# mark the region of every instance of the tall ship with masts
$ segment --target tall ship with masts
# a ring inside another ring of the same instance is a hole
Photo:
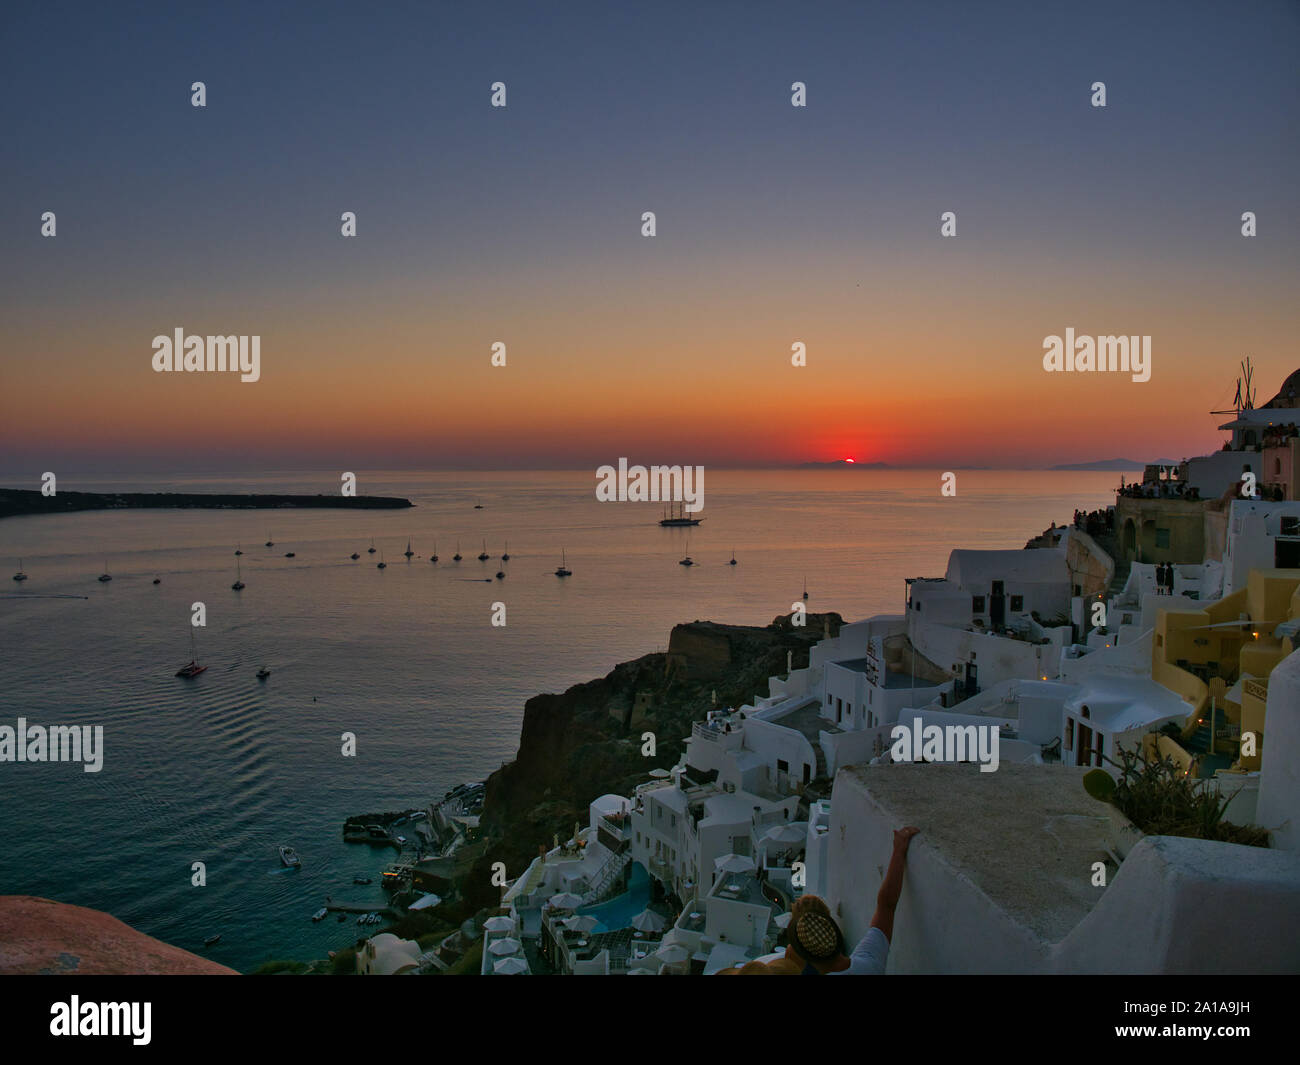
[[[683,502],[670,505],[659,525],[665,527],[697,526],[705,519],[699,518],[687,517]]]

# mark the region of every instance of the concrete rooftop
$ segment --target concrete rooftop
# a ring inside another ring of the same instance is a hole
[[[1108,820],[1103,806],[1083,791],[1084,767],[1019,765],[1005,762],[993,773],[980,773],[976,765],[898,764],[844,768],[839,777],[851,790],[862,790],[897,826],[914,825],[921,829],[911,848],[933,848],[945,863],[965,876],[1000,909],[1048,943],[1060,942],[1088,913],[1105,893],[1089,883],[1092,862],[1107,861]],[[839,780],[833,804],[841,801]],[[1108,881],[1114,877],[1114,865],[1108,864]]]

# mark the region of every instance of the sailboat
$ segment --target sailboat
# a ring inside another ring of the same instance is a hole
[[[507,561],[511,558],[508,552],[508,541],[505,542],[505,548],[501,557],[501,561]]]
[[[695,565],[694,561],[689,554],[689,543],[688,541],[687,549],[687,553],[685,557],[679,561],[679,565],[687,567]]]
[[[376,548],[375,548],[373,539],[372,537],[367,553],[372,554],[376,553]]]
[[[161,581],[160,577],[156,576],[152,582],[154,585],[158,585],[162,582]]]
[[[270,533],[268,533],[268,540],[265,544],[266,547],[274,547],[274,542],[272,538]]]
[[[663,519],[658,523],[663,527],[698,526],[703,518],[692,518],[687,516],[684,509],[684,502],[676,504],[671,504]]]
[[[498,570],[495,576],[497,580],[503,580],[506,576],[504,571]]]
[[[433,553],[430,557],[430,562],[435,564],[439,561],[439,557],[437,553],[436,539],[435,538]]]
[[[242,570],[239,562],[237,559],[237,580],[231,586],[232,590],[240,591],[246,586],[242,580]]]
[[[555,572],[556,577],[567,577],[572,575],[566,564],[567,560],[563,548],[562,551],[562,562],[560,567]]]
[[[381,559],[376,568],[381,569],[386,568],[386,562],[384,561],[382,551],[381,554]]]
[[[459,550],[459,541],[457,541],[457,549],[455,554],[452,560],[458,562],[462,560],[462,556]]]
[[[17,582],[25,581],[28,578],[22,568],[22,561],[20,558],[18,570],[13,576],[13,580]]]
[[[474,509],[483,509],[482,503],[477,500],[476,498],[476,503]]]
[[[806,581],[806,576],[804,579],[804,587],[802,597],[806,601],[809,597]]]
[[[352,560],[358,560],[360,556],[358,552],[353,552],[350,556]]]
[[[113,579],[107,571],[108,569],[107,560],[104,567],[105,571],[97,580],[101,583],[105,583],[110,581]]]
[[[728,564],[734,566],[738,564],[734,553],[734,549],[733,549],[731,558]]]
[[[175,676],[191,679],[205,671],[207,667],[198,663],[195,648],[195,638],[194,627],[191,626],[190,634],[191,636],[191,650],[192,656],[189,663],[176,672]]]
[[[484,538],[483,544],[483,548],[478,558],[480,561],[484,561],[488,560],[490,556],[486,551],[486,543]]]
[[[237,549],[235,553],[236,556],[239,556],[243,554],[242,549],[242,544],[237,544]]]
[[[408,536],[408,543],[406,551],[405,550],[404,555],[408,560],[413,557],[414,553],[411,547],[411,541]]]

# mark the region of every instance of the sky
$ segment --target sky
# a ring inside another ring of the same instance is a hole
[[[102,473],[299,468],[581,468],[617,461],[769,466],[845,458],[922,466],[1034,466],[1108,458],[1181,458],[1217,448],[1241,358],[1251,356],[1261,403],[1297,365],[1300,275],[1300,3],[585,3],[218,5],[5,3],[0,17],[0,470],[12,482],[50,469]],[[152,370],[154,336],[189,333],[260,336],[261,380]],[[1043,338],[1069,329],[1081,335],[1151,335],[1152,377],[1044,372]],[[340,235],[342,212],[356,212],[357,236]],[[806,83],[807,107],[790,106],[793,82]],[[1258,235],[1242,237],[1242,212],[1256,213]],[[192,82],[204,81],[207,107],[191,106]],[[56,212],[56,237],[40,235],[44,211]],[[944,211],[956,213],[956,236],[939,234]],[[506,108],[490,106],[496,81],[506,83]],[[1106,83],[1106,107],[1092,107],[1094,81]],[[806,345],[807,366],[791,366],[793,343]],[[656,213],[656,235],[642,236],[644,211]],[[506,366],[490,365],[496,341],[506,344]]]

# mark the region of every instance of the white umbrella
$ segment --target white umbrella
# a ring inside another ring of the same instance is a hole
[[[661,947],[654,955],[664,963],[668,965],[680,963],[686,961],[689,955],[687,949],[679,944],[672,944],[665,947]]]
[[[669,778],[671,774],[669,771],[662,768],[657,768],[649,772],[649,776],[659,779]]]
[[[755,870],[755,863],[751,858],[733,853],[729,853],[716,859],[714,865],[715,871],[730,873],[749,872]]]
[[[509,975],[525,974],[528,968],[527,963],[519,957],[509,957],[494,963],[493,968],[494,974]]]
[[[587,933],[593,931],[599,921],[591,915],[576,915],[561,922],[568,929],[581,933]]]
[[[549,900],[552,906],[558,909],[575,909],[583,904],[583,898],[572,892],[562,892],[554,895]]]
[[[663,928],[666,922],[662,916],[650,910],[646,909],[637,914],[632,920],[632,927],[641,931],[657,931]]]
[[[778,915],[774,919],[774,923],[780,928],[784,929],[789,925],[791,918],[791,913],[787,911]]]
[[[507,932],[513,930],[515,924],[509,917],[497,915],[488,919],[484,923],[484,928],[489,932]]]
[[[793,843],[803,841],[806,837],[806,826],[802,827],[795,824],[786,823],[775,826],[764,835],[763,839],[779,843]]]
[[[500,956],[512,955],[517,953],[521,945],[520,941],[510,937],[506,937],[490,944],[488,948],[489,952],[495,955]]]

